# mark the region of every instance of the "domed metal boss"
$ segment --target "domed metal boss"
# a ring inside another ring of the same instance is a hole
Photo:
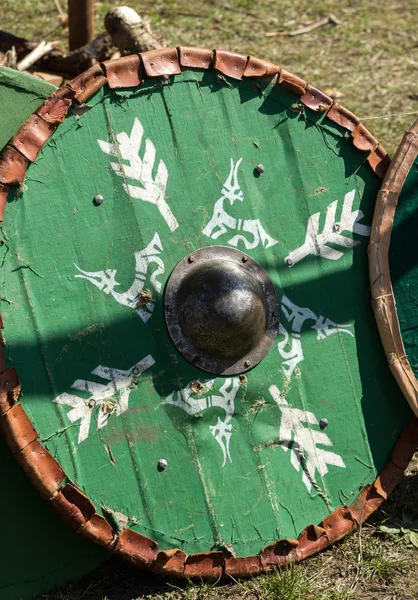
[[[190,254],[178,263],[169,278],[165,292],[165,319],[171,339],[179,352],[191,363],[208,372],[219,375],[232,375],[244,372],[258,364],[270,349],[277,334],[279,323],[279,307],[274,286],[264,269],[252,258],[232,248],[219,246],[202,248]]]

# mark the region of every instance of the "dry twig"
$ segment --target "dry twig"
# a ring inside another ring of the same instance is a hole
[[[42,41],[36,47],[19,62],[18,62],[16,66],[17,70],[21,71],[25,71],[27,69],[40,59],[51,51],[53,47],[53,42],[48,42]]]
[[[17,65],[17,54],[15,46],[12,46],[11,49],[7,50],[5,55],[6,59],[5,61],[5,65],[10,68],[16,69]]]
[[[296,30],[287,32],[285,31],[278,31],[266,32],[265,37],[286,36],[293,37],[304,34],[309,33],[315,30],[328,24],[339,25],[342,23],[335,15],[331,14],[322,19],[311,24]]]
[[[60,4],[59,0],[54,0],[57,10],[59,14],[59,18],[62,25],[67,26],[68,24],[68,16],[63,10]]]
[[[112,44],[109,34],[105,32],[97,36],[93,41],[79,49],[66,54],[58,48],[53,47],[48,54],[38,59],[35,65],[37,70],[40,70],[72,76],[77,75],[87,68],[91,64],[92,58],[100,62],[106,59]],[[39,42],[33,42],[13,35],[5,31],[0,30],[0,52],[6,52],[14,46],[18,60],[22,60],[29,53],[39,46]]]

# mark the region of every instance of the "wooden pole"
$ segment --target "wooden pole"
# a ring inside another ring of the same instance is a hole
[[[94,0],[68,0],[68,13],[69,35],[69,48],[71,52],[85,45],[94,39]]]

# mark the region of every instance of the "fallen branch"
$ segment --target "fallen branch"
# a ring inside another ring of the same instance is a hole
[[[342,23],[335,15],[331,14],[316,22],[296,30],[288,32],[284,31],[278,31],[266,32],[265,37],[283,36],[294,37],[300,35],[306,34],[311,32],[319,28],[329,24],[338,25]]]
[[[107,32],[111,35],[113,42],[123,55],[131,54],[160,48],[164,45],[161,40],[156,38],[152,33],[148,21],[140,16],[136,11],[129,7],[124,6],[112,9],[105,15],[105,25]]]
[[[47,54],[51,51],[53,47],[53,43],[49,42],[41,41],[37,47],[28,54],[20,61],[18,63],[16,67],[18,71],[24,71],[34,64],[41,58]]]
[[[74,51],[67,54],[58,48],[53,47],[48,54],[43,56],[34,63],[37,70],[45,71],[72,76],[76,75],[82,72],[90,66],[93,58],[100,62],[106,59],[112,46],[112,40],[108,33],[104,32],[98,36],[90,43]],[[31,52],[39,46],[39,42],[32,42],[4,31],[0,30],[0,52],[7,52],[13,47],[15,48],[18,61],[22,60]]]

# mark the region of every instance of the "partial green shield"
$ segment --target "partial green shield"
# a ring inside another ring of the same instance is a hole
[[[0,148],[3,148],[26,120],[36,109],[41,101],[47,98],[56,88],[52,85],[38,78],[17,70],[6,67],[0,67],[0,104],[2,108],[1,112],[0,121],[1,126],[0,133]]]
[[[0,506],[0,526],[2,533],[2,543],[0,549],[0,562],[2,566],[0,577],[0,597],[10,600],[29,600],[53,586],[78,578],[102,564],[110,556],[106,552],[83,539],[64,525],[56,514],[51,514],[50,507],[45,503],[30,483],[11,454],[5,442],[0,440],[0,479],[1,483]],[[3,147],[44,99],[48,97],[56,88],[39,79],[6,67],[0,67],[0,147]],[[0,372],[4,371],[7,365],[2,361]],[[3,177],[7,177],[2,164]],[[5,238],[3,233],[2,238],[4,244]]]
[[[22,395],[8,393],[2,421],[13,451],[41,492],[78,532],[138,564],[166,573],[190,577],[242,576],[301,559],[339,539],[376,509],[400,478],[410,451],[411,430],[395,445],[411,414],[386,364],[370,304],[367,251],[375,199],[387,161],[384,151],[354,115],[302,80],[264,61],[225,52],[181,48],[145,53],[96,66],[51,97],[12,141],[9,153],[20,152],[31,162],[21,192],[9,195],[3,226],[2,260],[6,366],[17,370]],[[206,307],[227,297],[225,328],[247,310],[234,293],[252,267],[270,282],[278,305],[263,300],[268,286],[259,278],[261,304],[266,311],[249,352],[240,353],[242,318],[228,340],[227,360],[236,362],[234,369],[219,368],[218,353],[225,357],[224,346],[210,346],[194,337],[195,323],[208,334],[214,313]],[[167,296],[172,271],[210,254],[214,246],[226,248],[214,264],[223,285],[208,284],[207,270],[194,281],[195,304],[189,304],[187,293]],[[198,353],[186,352],[176,334],[191,338]],[[174,334],[166,328],[172,310],[181,311]],[[264,353],[257,351],[267,329],[272,341]],[[218,366],[199,361],[212,353]],[[228,261],[237,259],[237,276]]]
[[[415,234],[417,222],[418,192],[418,120],[404,136],[391,164],[378,195],[376,206],[371,244],[370,274],[374,307],[382,340],[390,368],[416,416],[418,416],[418,339],[417,335],[418,321],[418,306],[416,294],[418,282],[418,272],[415,245]]]

